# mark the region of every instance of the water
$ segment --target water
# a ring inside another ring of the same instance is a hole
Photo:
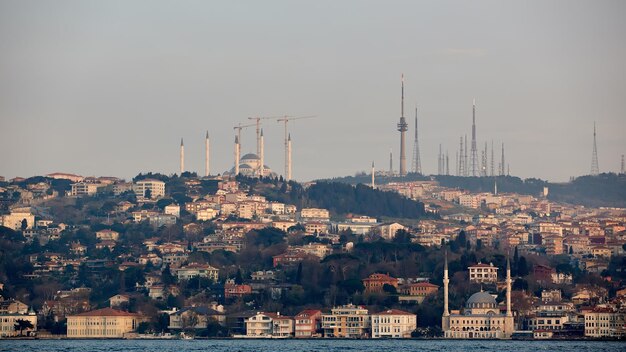
[[[235,352],[245,351],[264,352],[280,351],[301,352],[333,351],[378,352],[433,351],[441,352],[450,351],[479,351],[483,352],[520,351],[578,352],[593,351],[621,352],[626,351],[626,342],[584,341],[508,341],[410,340],[334,340],[319,339],[315,340],[0,340],[0,351],[23,352],[35,351],[52,352],[115,352],[138,351],[179,352],[196,351]]]

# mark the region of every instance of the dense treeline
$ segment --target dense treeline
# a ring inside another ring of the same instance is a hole
[[[270,200],[282,202],[295,205],[300,209],[304,207],[315,207],[327,209],[334,215],[356,214],[377,217],[389,217],[394,218],[417,219],[425,217],[426,215],[423,203],[409,199],[397,193],[377,190],[361,184],[354,186],[343,183],[322,181],[316,183],[307,188],[293,181],[285,182],[279,179],[265,179],[261,181],[257,179],[238,177],[238,181],[252,188],[257,192],[265,196]]]
[[[595,207],[603,206],[618,207],[626,207],[626,175],[620,175],[613,173],[604,173],[597,176],[582,176],[565,183],[553,183],[536,178],[522,179],[518,177],[510,176],[482,177],[464,177],[441,175],[433,176],[429,178],[414,174],[410,174],[405,177],[380,177],[376,179],[379,184],[384,184],[390,182],[406,182],[433,179],[439,182],[441,186],[468,190],[474,192],[493,192],[496,184],[499,192],[506,192],[537,196],[543,193],[543,187],[548,187],[550,200]],[[333,182],[349,184],[370,183],[370,175],[358,175],[332,179]]]

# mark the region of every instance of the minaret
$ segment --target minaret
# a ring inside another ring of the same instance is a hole
[[[260,132],[259,152],[260,163],[259,168],[259,176],[261,179],[264,175],[264,138],[263,129],[261,129]]]
[[[445,251],[444,266],[444,275],[443,279],[444,287],[444,310],[443,315],[444,317],[448,317],[450,315],[449,310],[448,302],[449,290],[449,286],[448,288],[449,283],[448,268],[447,251]]]
[[[507,290],[506,295],[506,299],[507,309],[506,314],[507,318],[512,316],[511,307],[511,276],[510,259],[507,257],[506,288]]]
[[[183,140],[181,137],[180,152],[180,172],[181,176],[184,171],[184,147]]]
[[[290,181],[292,177],[292,145],[290,133],[288,137],[288,142],[287,149],[288,159],[287,176],[286,181]]]
[[[412,170],[413,172],[418,174],[422,174],[421,163],[420,153],[419,149],[418,132],[418,130],[417,105],[415,111],[415,137],[414,141],[413,160]]]
[[[504,147],[504,143],[502,143],[501,158],[501,165],[500,176],[505,176],[505,160]]]
[[[400,121],[397,125],[397,130],[401,133],[400,146],[400,176],[406,176],[407,173],[406,168],[405,138],[406,131],[408,130],[408,125],[406,122],[404,115],[404,77],[402,74],[401,85],[401,114]]]
[[[494,181],[494,195],[496,195],[496,197],[498,193],[497,186],[497,181]]]
[[[371,172],[371,186],[374,190],[375,186],[375,168],[374,161],[372,161]]]
[[[210,143],[208,131],[206,132],[205,143],[205,177],[208,177],[210,173]]]
[[[445,159],[445,175],[450,175],[449,170],[449,157],[448,150],[446,150]]]
[[[389,176],[393,176],[393,159],[392,150],[390,147],[390,151],[389,156],[390,156],[389,163]]]
[[[478,176],[477,170],[478,168],[478,164],[477,145],[476,136],[475,113],[476,108],[475,104],[475,100],[474,98],[473,103],[472,131],[471,152],[471,176],[475,177]]]
[[[596,136],[596,126],[594,121],[593,140],[593,151],[592,156],[591,175],[596,177],[599,173],[598,157],[597,153]]]
[[[239,169],[240,151],[240,147],[239,140],[237,136],[235,136],[235,148],[234,152],[235,164],[235,175],[236,177],[239,173]]]

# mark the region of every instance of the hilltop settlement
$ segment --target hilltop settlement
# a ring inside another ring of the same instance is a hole
[[[0,338],[190,338],[213,337],[263,338],[350,338],[577,339],[622,339],[626,337],[626,208],[593,208],[549,200],[549,188],[535,195],[498,192],[498,182],[505,182],[508,176],[493,177],[493,191],[477,192],[444,186],[434,179],[351,185],[328,181],[299,183],[272,176],[258,178],[232,175],[202,177],[185,171],[179,175],[139,174],[129,182],[115,177],[87,177],[63,173],[7,180],[0,177]]]

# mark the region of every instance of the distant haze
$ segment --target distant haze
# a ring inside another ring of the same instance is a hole
[[[369,170],[373,159],[378,168],[388,169],[389,148],[393,149],[396,170],[399,156],[400,74],[406,77],[407,167],[411,169],[415,103],[419,105],[420,144],[423,172],[436,174],[439,143],[449,152],[451,173],[460,135],[471,137],[472,98],[476,98],[479,154],[485,142],[495,141],[497,161],[500,143],[504,141],[511,174],[560,181],[590,172],[593,122],[597,123],[600,172],[619,171],[621,154],[626,154],[626,1],[305,1],[0,1],[0,175],[7,177],[39,175],[58,171],[89,175],[109,175],[129,178],[140,172],[154,171],[168,174],[178,172],[180,137],[185,139],[186,169],[204,174],[204,132],[211,134],[212,174],[221,173],[233,166],[234,124],[249,123],[248,116],[318,115],[289,124],[293,142],[293,176],[298,180],[343,176]],[[280,123],[265,119],[266,163],[279,174],[283,173],[283,129]],[[255,151],[254,128],[244,129],[242,154]]]

